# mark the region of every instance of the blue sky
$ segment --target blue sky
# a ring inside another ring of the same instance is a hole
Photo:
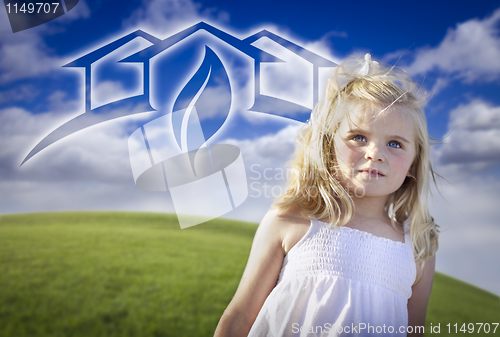
[[[83,71],[62,66],[139,28],[159,39],[164,39],[202,20],[242,40],[264,28],[334,62],[340,62],[347,57],[370,52],[375,60],[401,66],[426,87],[431,98],[426,108],[430,135],[443,144],[433,147],[432,154],[436,171],[446,178],[440,184],[440,190],[431,201],[432,212],[442,230],[437,269],[499,294],[500,267],[497,243],[500,233],[498,202],[500,195],[500,5],[497,1],[462,2],[452,1],[422,1],[417,4],[404,4],[399,1],[357,1],[355,6],[346,2],[296,1],[254,2],[170,0],[133,1],[81,1],[73,10],[49,23],[14,34],[10,29],[5,12],[0,8],[0,180],[0,213],[76,210],[130,210],[173,212],[172,196],[167,193],[142,191],[136,187],[129,157],[129,135],[141,124],[153,119],[154,113],[114,119],[80,131],[46,148],[20,167],[20,163],[37,143],[59,126],[84,112]],[[239,147],[244,157],[249,187],[249,196],[243,204],[225,216],[258,222],[272,202],[273,190],[278,193],[286,181],[281,174],[294,148],[294,140],[301,123],[289,120],[244,112],[247,101],[239,105],[241,116],[234,112],[227,118],[231,127],[217,138]],[[96,105],[114,98],[140,93],[137,67],[121,68],[116,61],[151,45],[142,40],[101,65],[94,88]],[[266,90],[308,103],[308,98],[300,95],[312,85],[298,75],[278,76],[280,68],[269,68],[267,73],[271,79],[288,83],[276,91],[268,81]],[[241,93],[249,85],[234,66],[228,78],[238,80]],[[124,116],[129,108],[124,107],[108,112],[114,117]],[[156,91],[153,104],[160,104],[163,93]],[[120,81],[112,81],[117,71]],[[246,61],[242,59],[238,63],[242,68]]]

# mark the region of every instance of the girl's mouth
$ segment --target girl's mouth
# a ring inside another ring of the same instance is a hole
[[[386,176],[378,171],[379,170],[373,169],[364,169],[357,171],[363,174],[365,174],[370,177],[382,177]]]

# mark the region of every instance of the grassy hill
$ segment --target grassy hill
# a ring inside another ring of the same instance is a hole
[[[0,336],[23,337],[89,336],[93,337],[134,336],[146,337],[151,336],[211,336],[223,311],[231,299],[241,277],[256,228],[255,224],[219,219],[197,226],[181,230],[174,215],[139,213],[81,212],[77,213],[55,213],[6,215],[0,216]],[[453,336],[457,322],[458,335],[463,323],[499,323],[500,311],[500,299],[494,295],[460,281],[437,273],[428,313],[427,325],[441,326],[441,334],[446,335],[449,322]],[[500,328],[493,334],[493,324],[488,336],[500,334]]]

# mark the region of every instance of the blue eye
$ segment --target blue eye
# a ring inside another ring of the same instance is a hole
[[[364,136],[360,135],[357,135],[353,137],[352,140],[357,141],[361,141],[359,142],[366,141],[366,138]]]
[[[400,143],[396,141],[390,141],[388,144],[389,147],[396,148],[402,148],[402,147],[401,143]]]

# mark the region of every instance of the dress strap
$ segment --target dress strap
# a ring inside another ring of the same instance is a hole
[[[295,254],[295,251],[300,249],[300,248],[308,238],[312,236],[317,231],[317,227],[320,226],[319,221],[314,218],[310,218],[310,225],[307,231],[306,232],[299,241],[295,243],[295,244],[288,252],[285,257],[286,260],[289,254],[290,256],[290,253]]]

